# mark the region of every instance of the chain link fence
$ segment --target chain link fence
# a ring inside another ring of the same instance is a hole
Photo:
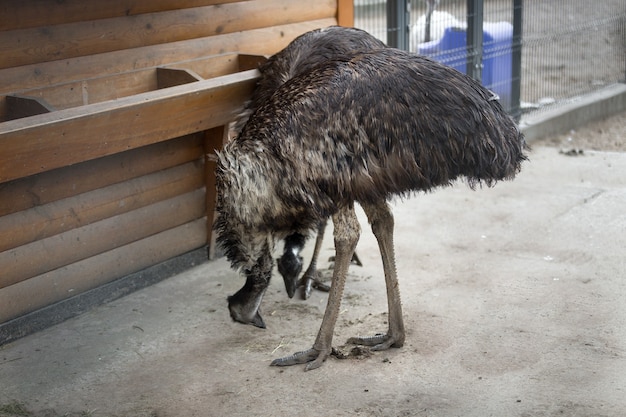
[[[406,49],[425,54],[465,72],[467,57],[471,50],[466,44],[469,16],[481,11],[474,10],[475,3],[482,3],[483,34],[482,79],[484,84],[499,94],[506,108],[513,112],[534,112],[575,99],[579,96],[626,80],[626,2],[622,0],[585,1],[581,0],[485,0],[481,1],[457,0],[411,0],[407,6],[405,20],[394,20],[408,22],[407,27],[389,27],[388,22],[394,22],[387,13],[395,11],[383,0],[355,0],[355,26],[366,30],[385,42],[399,34],[407,38]],[[514,59],[513,48],[515,3],[521,4],[521,62]],[[514,74],[519,74],[519,97],[510,94],[515,85]]]

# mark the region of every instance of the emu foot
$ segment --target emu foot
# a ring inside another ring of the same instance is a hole
[[[312,348],[305,351],[298,352],[286,357],[275,359],[269,366],[288,366],[307,363],[305,371],[311,370],[320,367],[330,354],[331,352],[322,351]]]
[[[305,300],[309,298],[313,288],[322,291],[329,292],[331,287],[327,284],[321,281],[321,275],[318,270],[314,270],[308,269],[305,273],[299,280],[298,285],[302,287],[302,298]]]
[[[358,345],[367,346],[373,351],[379,351],[386,350],[390,348],[399,348],[403,346],[404,342],[404,335],[396,337],[392,336],[388,334],[378,334],[368,337],[353,337],[348,339],[347,343],[352,344]]]

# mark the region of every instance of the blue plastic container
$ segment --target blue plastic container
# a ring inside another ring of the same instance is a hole
[[[512,81],[512,44],[513,26],[507,22],[489,23],[485,22],[483,26],[483,57],[482,84],[499,95],[502,105],[507,109],[511,109]],[[441,39],[424,43],[418,44],[418,53],[428,56],[440,62],[450,66],[464,73],[466,72],[467,52],[466,48],[467,36],[465,28],[447,27]]]

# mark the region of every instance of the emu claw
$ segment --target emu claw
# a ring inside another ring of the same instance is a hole
[[[315,264],[312,264],[303,275],[297,283],[297,287],[303,287],[302,292],[302,298],[306,300],[311,296],[312,288],[329,293],[331,286],[321,281],[321,273],[315,268]],[[359,266],[363,265],[355,251],[352,256],[351,263]],[[328,261],[334,262],[336,256],[331,256]],[[280,264],[279,269],[280,271]]]
[[[292,355],[285,357],[276,359],[271,362],[270,366],[288,366],[307,363],[305,370],[306,371],[319,368],[329,355],[331,352],[323,353],[313,348],[307,350],[295,353]]]
[[[312,287],[316,289],[321,291],[328,292],[330,291],[330,285],[326,284],[322,282],[318,279],[314,279],[312,282]]]
[[[373,351],[379,351],[386,350],[392,347],[399,348],[403,346],[404,342],[403,338],[399,338],[391,336],[387,334],[378,334],[368,337],[353,337],[348,339],[347,343],[352,344],[367,346]]]
[[[330,291],[330,286],[322,282],[319,278],[321,274],[317,271],[311,272],[307,271],[301,278],[298,283],[298,286],[303,286],[302,293],[302,298],[306,300],[309,298],[313,288],[323,291],[328,292]]]

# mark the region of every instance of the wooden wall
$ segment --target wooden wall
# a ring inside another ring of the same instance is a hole
[[[255,68],[263,57],[282,49],[296,36],[311,29],[337,24],[352,25],[352,1],[330,0],[311,2],[280,0],[66,0],[61,2],[45,0],[0,0],[0,324],[206,245],[211,249],[211,227],[214,203],[214,152],[227,140],[228,124],[254,87],[258,73]]]

